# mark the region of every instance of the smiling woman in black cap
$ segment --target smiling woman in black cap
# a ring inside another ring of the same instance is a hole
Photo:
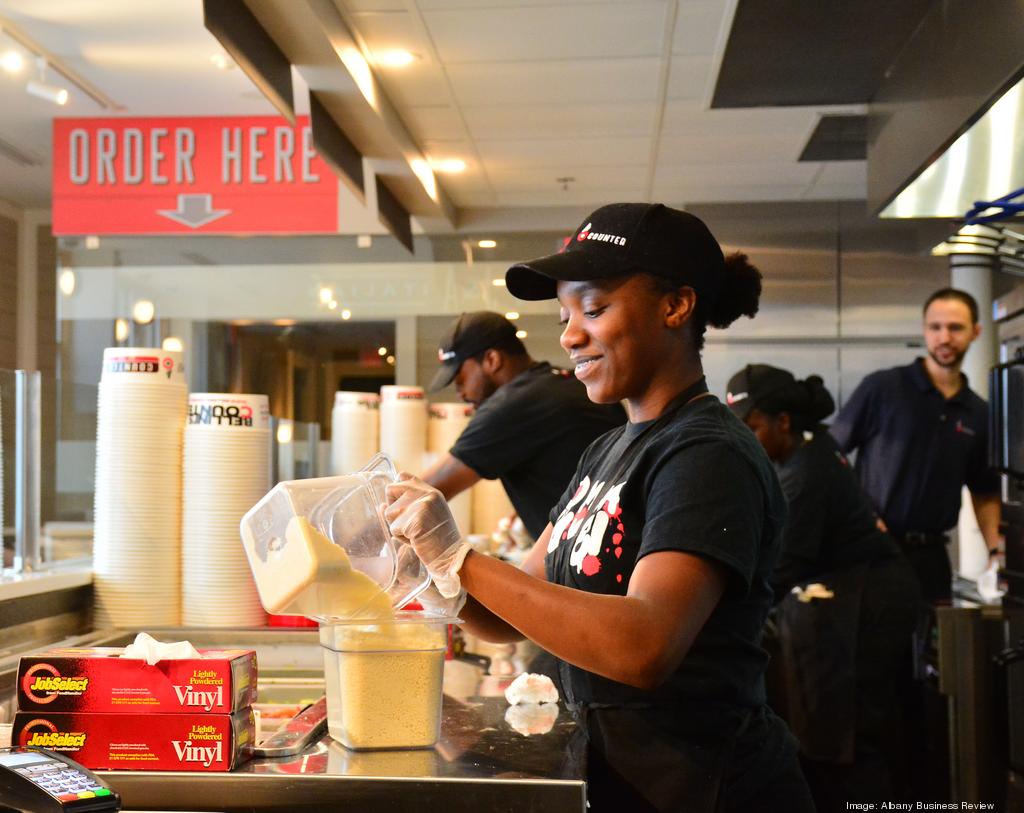
[[[796,744],[783,723],[765,705],[763,675],[766,657],[758,642],[772,596],[769,581],[785,513],[784,498],[768,458],[749,431],[706,388],[700,356],[706,326],[726,327],[741,315],[753,316],[759,304],[760,274],[739,254],[724,259],[718,243],[698,217],[660,205],[614,204],[595,211],[575,233],[564,252],[512,267],[505,275],[509,292],[523,299],[558,298],[563,329],[561,342],[594,403],[625,402],[630,421],[590,445],[522,570],[467,550],[440,493],[413,477],[389,487],[387,514],[394,534],[411,542],[443,594],[454,595],[461,585],[470,596],[463,614],[476,634],[491,640],[531,639],[558,657],[563,697],[577,715],[588,744],[588,796],[592,811],[803,811],[813,809],[796,757]]]
[[[895,798],[888,764],[895,761],[890,745],[897,715],[896,678],[910,637],[921,596],[914,574],[895,541],[877,527],[873,510],[853,471],[821,420],[834,412],[834,401],[817,375],[798,381],[789,371],[762,364],[747,366],[730,378],[726,400],[735,415],[747,424],[776,466],[789,507],[780,554],[770,579],[779,603],[774,614],[781,655],[786,715],[800,741],[805,769],[820,811],[847,810],[849,802],[874,802]]]

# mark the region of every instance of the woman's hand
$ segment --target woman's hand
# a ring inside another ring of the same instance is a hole
[[[462,589],[458,572],[470,547],[468,542],[463,539],[444,497],[440,491],[412,475],[402,473],[398,482],[388,485],[386,489],[387,501],[384,514],[393,535],[408,542],[425,565],[441,595],[446,598],[455,598]]]

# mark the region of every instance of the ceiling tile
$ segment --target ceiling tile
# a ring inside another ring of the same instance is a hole
[[[770,163],[760,161],[746,163],[696,162],[687,166],[658,167],[656,178],[657,182],[708,186],[719,183],[725,186],[758,186],[810,184],[815,177],[816,168],[805,164],[787,163]]]
[[[810,200],[865,200],[867,192],[866,180],[864,183],[840,183],[814,184],[805,193],[804,198]]]
[[[651,141],[646,137],[602,139],[578,138],[573,140],[561,139],[542,139],[511,141],[477,141],[478,152],[490,171],[505,167],[561,167],[570,165],[583,166],[612,166],[623,163],[628,164],[645,165],[650,157]]]
[[[677,134],[698,133],[710,135],[729,135],[737,132],[768,133],[789,133],[809,136],[819,119],[819,111],[814,108],[758,108],[705,110],[701,103],[690,100],[671,100],[666,103],[662,125],[663,132]]]
[[[680,0],[673,38],[672,53],[676,55],[712,55],[717,48],[721,30],[728,5],[724,0]]]
[[[543,205],[558,206],[571,206],[578,205],[593,209],[613,201],[642,200],[646,194],[640,185],[629,187],[610,187],[597,192],[586,190],[570,190],[566,192],[559,191],[556,197],[551,195],[548,189],[518,192],[498,192],[498,205],[513,206],[522,206],[536,208]],[[538,204],[538,200],[543,200],[544,204]]]
[[[660,201],[677,202],[683,205],[702,203],[717,203],[798,200],[803,198],[805,186],[801,184],[775,184],[768,187],[732,185],[717,183],[698,185],[688,185],[667,183],[659,179],[655,185],[653,199]]]
[[[418,143],[422,144],[427,141],[462,140],[466,133],[457,110],[450,105],[424,107],[418,106],[407,106],[402,109],[401,116],[405,124]]]
[[[600,13],[557,5],[522,7],[514,4],[486,9],[467,9],[425,12],[424,17],[441,58],[446,63],[630,57],[660,55],[665,12],[664,2],[631,2],[600,6]]]
[[[562,103],[593,104],[646,101],[656,99],[659,60],[655,59],[599,60],[497,64],[453,65],[447,68],[458,102],[461,106],[493,105],[536,105]]]
[[[649,102],[595,104],[575,104],[509,107],[505,106],[467,107],[462,111],[473,137],[478,139],[548,137],[553,138],[572,138],[580,136],[650,136],[657,104]]]
[[[646,173],[646,165],[621,165],[612,167],[575,165],[564,166],[565,175],[540,167],[533,167],[517,169],[495,169],[488,174],[493,183],[503,189],[520,189],[532,188],[543,191],[545,199],[552,196],[558,196],[567,185],[570,190],[588,190],[599,191],[605,187],[639,187],[644,180]],[[573,179],[567,183],[560,183],[559,179],[566,177]]]
[[[779,162],[792,162],[795,166],[802,144],[798,136],[786,134],[777,135],[740,130],[727,134],[662,135],[659,146],[659,167],[702,162],[708,165],[740,161]]]
[[[672,56],[666,95],[668,99],[704,99],[711,69],[711,56]]]

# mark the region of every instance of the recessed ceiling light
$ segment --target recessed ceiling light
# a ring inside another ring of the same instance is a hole
[[[385,358],[388,364],[393,366],[395,363],[395,356],[393,355],[389,355]]]
[[[381,67],[396,68],[401,68],[406,67],[419,59],[419,55],[413,53],[402,49],[394,49],[375,54],[376,61]]]
[[[388,355],[388,350],[386,346],[380,346],[377,351],[379,356],[383,357]]]
[[[506,287],[506,282],[504,278],[495,278],[491,280],[493,287]]]
[[[225,53],[215,53],[209,58],[215,67],[221,70],[229,70],[235,67],[234,61]]]
[[[496,241],[491,239],[486,239],[482,240],[479,240],[477,244],[479,248],[489,249],[490,248],[495,248],[497,245]]]
[[[129,325],[127,320],[119,317],[115,322],[114,330],[115,334],[115,340],[120,342],[126,340],[129,334]]]
[[[293,326],[296,324],[296,320],[291,318],[279,318],[277,319],[273,319],[271,323],[276,326],[287,327]]]
[[[132,311],[133,319],[139,324],[145,325],[151,323],[155,315],[155,305],[149,300],[142,299],[135,302]]]
[[[18,51],[12,50],[7,50],[0,58],[0,66],[6,73],[17,74],[23,70],[25,62],[22,56]]]
[[[98,249],[100,245],[100,237],[96,235],[88,235],[85,239],[85,245],[86,249],[93,250]]]
[[[334,299],[333,290],[328,287],[321,287],[319,291],[319,299],[321,303],[326,305]]]
[[[456,158],[431,160],[430,165],[435,171],[445,173],[460,173],[466,170],[467,164],[463,159]]]
[[[505,313],[505,318],[511,321],[518,320],[520,316],[519,312],[514,311],[510,311]]]
[[[183,342],[179,337],[169,336],[162,340],[162,349],[168,351],[182,352],[184,348]]]
[[[337,301],[332,299],[328,304],[328,308],[331,310],[335,310],[336,309],[338,305]]]
[[[340,315],[343,320],[349,320],[351,317],[351,311],[348,309],[343,309]]]
[[[522,339],[527,338],[528,334],[526,330],[518,330],[515,334],[517,338]]]

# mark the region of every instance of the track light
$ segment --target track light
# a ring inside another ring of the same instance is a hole
[[[46,100],[62,106],[67,103],[69,96],[68,91],[64,88],[49,84],[30,80],[26,85],[26,90],[29,94]]]
[[[26,93],[62,106],[69,101],[69,93],[65,88],[50,84],[45,81],[45,76],[47,65],[47,60],[41,57],[37,59],[39,75],[39,80],[29,80],[26,85]]]

